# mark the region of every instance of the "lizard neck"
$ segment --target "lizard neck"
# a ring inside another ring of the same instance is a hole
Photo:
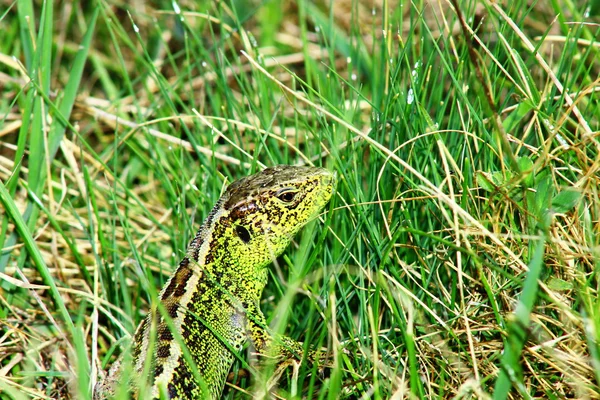
[[[259,299],[267,282],[268,274],[267,266],[271,260],[264,262],[257,262],[252,252],[246,244],[240,240],[236,232],[239,227],[232,225],[230,213],[224,209],[222,202],[218,202],[208,216],[189,246],[186,258],[181,262],[193,272],[205,275],[207,279],[232,292],[236,297],[253,298]]]

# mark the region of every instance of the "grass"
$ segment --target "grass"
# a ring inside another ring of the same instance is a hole
[[[118,1],[68,2],[2,1],[0,44],[0,364],[0,398],[89,398],[97,374],[116,359],[179,261],[194,233],[229,182],[268,166],[282,163],[323,165],[339,175],[337,191],[321,221],[309,226],[274,264],[261,306],[273,329],[316,347],[324,346],[333,352],[332,367],[323,378],[307,365],[286,370],[271,392],[280,398],[600,398],[600,117],[600,10],[595,2],[463,2],[459,4],[412,2],[335,2],[335,6],[309,2],[156,2],[135,7]],[[269,374],[252,368],[253,377],[227,386],[224,398],[243,398],[267,389]],[[233,369],[237,372],[248,359],[245,351]]]

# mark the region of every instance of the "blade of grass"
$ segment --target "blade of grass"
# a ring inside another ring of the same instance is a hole
[[[2,182],[0,182],[0,201],[4,206],[7,213],[14,223],[17,231],[24,242],[25,248],[32,259],[45,284],[49,287],[50,293],[71,337],[75,339],[75,328],[72,320],[61,296],[55,283],[53,276],[46,265],[33,237],[11,196]]]
[[[523,286],[523,291],[516,308],[510,320],[507,324],[507,331],[504,352],[501,362],[501,367],[498,379],[495,384],[493,398],[495,400],[503,400],[507,398],[514,384],[519,390],[521,395],[526,398],[530,397],[526,391],[525,386],[522,379],[519,375],[520,371],[520,360],[523,347],[527,339],[531,313],[537,298],[539,286],[538,282],[544,263],[545,246],[546,242],[545,237],[536,242],[533,256],[529,265],[529,270]]]
[[[21,39],[21,44],[23,48],[23,53],[25,60],[26,69],[32,70],[33,62],[35,56],[33,40],[31,34],[35,29],[35,14],[33,8],[33,2],[30,0],[19,0],[17,3],[17,13],[19,21],[19,27]]]
[[[64,121],[68,121],[80,86],[84,68],[86,64],[92,40],[95,30],[96,23],[99,13],[99,7],[96,7],[89,23],[81,44],[70,69],[69,79],[64,89],[62,98],[58,107],[58,111],[62,118],[55,118],[51,127],[49,138],[49,154],[48,152],[49,161],[53,159],[59,147],[65,132],[67,125]]]

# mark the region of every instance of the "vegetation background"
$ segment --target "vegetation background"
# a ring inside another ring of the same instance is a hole
[[[505,1],[271,1],[241,0],[203,1],[66,1],[0,0],[0,398],[89,398],[96,376],[119,355],[227,183],[273,164],[315,164],[337,172],[338,190],[321,222],[311,225],[275,264],[261,306],[272,325],[293,338],[333,351],[332,368],[324,379],[305,366],[286,372],[271,392],[277,398],[600,398],[600,55],[600,3],[575,0]],[[229,384],[224,398],[248,398],[266,378],[252,369],[252,378]]]

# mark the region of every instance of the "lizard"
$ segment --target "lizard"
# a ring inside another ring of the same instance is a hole
[[[215,399],[220,397],[235,357],[234,352],[239,352],[249,337],[258,354],[273,355],[279,360],[302,357],[303,345],[287,337],[274,338],[266,329],[266,320],[259,306],[260,299],[268,278],[268,265],[285,250],[297,232],[320,212],[331,198],[336,176],[324,168],[279,165],[233,182],[222,195],[195,235],[178,267],[160,291],[159,301],[162,312],[155,307],[139,325],[132,339],[132,381],[148,380],[147,389],[132,383],[132,392],[139,392],[138,398]],[[123,366],[122,357],[113,364],[105,378],[97,383],[94,389],[94,399],[104,399],[112,397],[119,382]],[[186,357],[180,340],[176,340],[171,329],[175,328],[190,354]],[[144,372],[150,371],[150,377],[144,378]]]

